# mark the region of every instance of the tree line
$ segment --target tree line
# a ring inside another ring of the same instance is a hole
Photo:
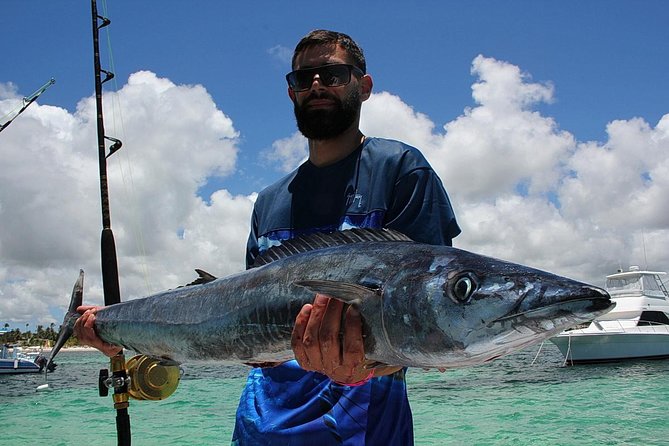
[[[4,344],[28,346],[52,346],[56,340],[58,335],[58,330],[53,322],[47,327],[41,325],[37,325],[36,331],[32,332],[29,328],[29,324],[26,324],[26,331],[22,331],[17,328],[9,331],[9,323],[4,324],[5,331],[0,336],[0,343]],[[66,346],[74,346],[79,343],[73,335],[66,344]]]

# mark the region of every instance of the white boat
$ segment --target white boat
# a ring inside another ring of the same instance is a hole
[[[637,267],[631,267],[629,271],[614,274],[607,276],[606,288],[616,305],[612,311],[598,318],[585,327],[568,330],[550,339],[564,355],[566,363],[582,363],[605,362],[631,359],[654,358],[652,359],[669,358],[669,295],[662,277],[667,273],[641,270]]]
[[[38,373],[42,371],[47,363],[47,359],[43,355],[36,353],[31,354],[24,352],[19,346],[11,346],[7,344],[3,344],[0,348],[0,374],[11,374],[34,373]]]

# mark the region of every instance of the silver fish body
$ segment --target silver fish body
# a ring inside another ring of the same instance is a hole
[[[95,329],[103,340],[148,355],[178,362],[217,361],[244,363],[282,362],[293,358],[290,340],[295,317],[304,304],[312,302],[315,293],[325,294],[357,307],[362,315],[366,357],[370,364],[449,368],[479,364],[542,341],[569,327],[590,320],[614,307],[604,290],[549,273],[450,247],[427,245],[407,240],[392,231],[354,230],[327,235],[318,235],[287,242],[269,252],[262,266],[204,284],[178,288],[145,298],[128,301],[98,310]]]

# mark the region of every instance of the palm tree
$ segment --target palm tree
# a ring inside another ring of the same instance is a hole
[[[54,323],[50,323],[50,325],[48,329],[47,330],[47,338],[50,340],[48,341],[54,342],[57,338],[57,333],[55,330],[55,325]]]

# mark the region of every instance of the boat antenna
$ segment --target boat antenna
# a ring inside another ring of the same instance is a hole
[[[643,255],[644,253],[645,270],[648,270],[647,254],[645,240],[645,234],[643,228],[641,231],[642,239]]]
[[[26,109],[43,93],[52,85],[55,83],[55,79],[51,78],[50,80],[37,90],[29,96],[23,98],[21,107],[19,109],[6,123],[0,125],[0,132],[10,125],[22,112]],[[11,115],[13,112],[8,113]]]
[[[107,306],[116,304],[120,302],[120,292],[118,267],[115,243],[111,225],[106,159],[123,146],[120,140],[105,136],[102,101],[102,84],[113,78],[114,73],[101,69],[99,45],[99,30],[107,26],[111,23],[109,19],[98,14],[96,0],[91,0],[94,59],[95,88],[97,119],[97,132],[101,201],[102,222],[101,245],[101,266],[103,283],[104,301]],[[112,377],[107,380],[114,389],[114,407],[116,411],[116,421],[118,446],[131,445],[130,426],[130,420],[128,412],[128,383],[123,349],[119,354],[111,358],[111,365]],[[108,156],[106,153],[106,139],[112,142]],[[100,395],[107,396],[100,385]],[[103,80],[101,74],[106,74]]]

